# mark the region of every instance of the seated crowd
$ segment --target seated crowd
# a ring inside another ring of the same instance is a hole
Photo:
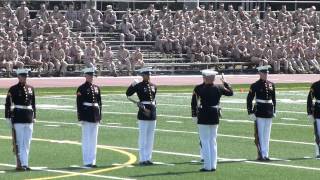
[[[41,5],[34,19],[30,19],[30,11],[23,0],[17,10],[12,10],[9,4],[5,3],[0,9],[0,68],[4,68],[10,77],[14,68],[21,68],[25,66],[31,66],[40,73],[50,76],[55,75],[64,75],[69,67],[75,64],[83,64],[88,67],[100,65],[116,76],[118,71],[126,70],[129,75],[135,71],[135,67],[144,67],[143,56],[139,47],[132,53],[122,43],[117,51],[111,49],[100,35],[90,42],[84,41],[81,32],[120,32],[120,41],[135,41],[137,37],[145,41],[155,40],[155,48],[163,53],[186,54],[191,62],[218,62],[220,57],[226,57],[241,62],[250,62],[254,65],[272,65],[274,73],[320,73],[320,45],[319,41],[320,33],[320,19],[315,7],[304,9],[300,8],[292,12],[287,11],[284,4],[279,12],[272,11],[270,5],[262,14],[258,5],[250,12],[244,11],[240,5],[236,11],[231,4],[225,11],[224,3],[220,4],[218,9],[214,11],[213,4],[208,7],[201,6],[193,10],[182,9],[174,13],[165,6],[158,12],[151,3],[148,9],[131,11],[129,8],[123,15],[117,24],[117,12],[113,10],[110,4],[103,13],[93,6],[87,7],[85,6],[77,11],[72,3],[65,12],[60,10],[56,4],[50,14],[45,4]]]
[[[236,12],[231,4],[225,11],[224,4],[220,4],[218,9],[214,10],[212,4],[207,9],[203,6],[192,11],[182,10],[177,11],[173,16],[171,12],[165,8],[160,12],[158,17],[154,23],[152,30],[156,35],[156,45],[159,50],[163,52],[167,52],[186,53],[192,62],[217,62],[220,57],[226,57],[238,61],[251,62],[256,65],[271,65],[274,73],[319,73],[320,53],[320,18],[315,6],[303,10],[300,8],[293,12],[287,11],[284,4],[279,12],[272,11],[270,6],[261,14],[260,7],[256,6],[252,11],[248,12],[244,11],[241,5]]]

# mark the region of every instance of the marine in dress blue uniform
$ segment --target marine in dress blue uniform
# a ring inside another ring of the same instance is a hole
[[[77,105],[77,109],[78,121],[80,121],[82,126],[82,147],[83,163],[85,167],[92,168],[97,167],[96,163],[97,145],[97,140],[98,134],[99,124],[102,119],[102,115],[101,114],[102,110],[101,93],[100,89],[97,85],[93,84],[93,77],[95,72],[95,68],[85,68],[84,71],[86,82],[79,86],[77,90],[77,100],[76,98]]]
[[[31,170],[29,166],[29,156],[30,146],[32,138],[33,128],[33,124],[36,118],[36,112],[35,97],[34,88],[26,83],[26,81],[29,70],[25,69],[17,69],[16,73],[19,79],[19,83],[11,87],[8,92],[6,99],[5,108],[5,117],[8,122],[12,128],[12,132],[14,149],[17,161],[16,170]]]
[[[202,84],[195,86],[193,94],[191,103],[192,117],[194,121],[197,121],[199,132],[200,140],[202,145],[201,149],[204,161],[203,168],[200,169],[200,171],[215,171],[217,167],[217,143],[216,141],[220,115],[220,99],[222,95],[229,96],[233,96],[233,91],[230,85],[221,77],[222,85],[218,85],[214,84],[215,78],[218,72],[211,70],[203,70],[202,73],[204,82]]]
[[[320,81],[317,81],[312,84],[308,95],[307,102],[307,108],[308,118],[313,125],[314,126],[315,146],[315,155],[317,159],[320,159],[320,153],[319,155],[320,147]],[[313,101],[314,99],[314,103]]]
[[[269,66],[261,66],[257,68],[260,77],[259,80],[252,84],[251,84],[249,92],[247,96],[247,109],[249,116],[250,120],[254,121],[254,128],[255,142],[257,149],[258,155],[256,160],[263,161],[270,161],[269,154],[269,145],[270,137],[272,122],[272,118],[276,116],[276,92],[274,83],[270,82],[268,79],[268,69],[272,67],[268,65]],[[253,105],[252,101],[255,99],[255,104]]]
[[[139,165],[153,165],[152,158],[152,153],[154,141],[155,132],[156,124],[156,97],[157,89],[156,85],[150,82],[150,77],[152,69],[148,68],[144,68],[137,71],[141,72],[140,73],[143,79],[140,83],[136,80],[129,86],[126,92],[126,95],[130,101],[136,103],[139,109],[137,116],[138,121],[139,125],[139,138],[138,142],[139,146]],[[129,97],[136,93],[139,99],[137,102]]]

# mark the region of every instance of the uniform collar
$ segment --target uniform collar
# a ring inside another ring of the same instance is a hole
[[[22,83],[18,82],[18,85],[22,87],[26,86],[26,83]]]
[[[205,87],[206,86],[213,86],[215,84],[213,83],[208,84],[204,83],[203,83]]]
[[[87,81],[86,80],[85,84],[92,85],[92,83],[91,83]]]
[[[259,79],[259,81],[263,82],[267,82],[267,80]]]

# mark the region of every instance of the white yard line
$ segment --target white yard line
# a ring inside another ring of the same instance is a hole
[[[52,125],[48,124],[50,125],[45,125],[43,126],[50,127],[60,127],[60,125]]]
[[[179,121],[165,121],[169,123],[173,123],[180,124],[184,122]]]
[[[82,176],[93,177],[106,179],[123,180],[133,180],[135,179],[125,178],[118,177],[112,176],[108,176],[92,174],[83,173],[79,172],[75,172],[63,170],[56,170],[52,169],[40,168],[31,167],[32,169],[32,171],[41,171],[50,172],[66,174],[76,174]],[[12,168],[16,167],[16,165],[10,164],[8,164],[0,163],[0,166],[9,167],[14,167]]]
[[[274,139],[270,139],[271,142],[287,143],[291,144],[308,145],[314,145],[314,143],[305,142],[295,141],[291,141]],[[188,134],[198,134],[198,132],[188,131],[174,130],[160,129],[156,129],[156,131],[163,132],[177,133]],[[225,134],[218,133],[218,136],[225,137],[243,139],[248,139],[252,140],[255,138],[253,137],[241,136]],[[101,127],[114,128],[121,129],[125,129],[138,130],[138,128],[136,127],[117,126],[113,126],[100,124]],[[63,122],[45,121],[38,121],[36,122],[43,123],[56,124],[75,125],[79,125],[79,123],[67,123]]]
[[[218,162],[241,162],[253,164],[263,165],[281,167],[291,168],[300,169],[311,170],[320,171],[320,168],[311,167],[305,166],[299,166],[283,164],[274,163],[270,162],[266,162],[252,161],[244,159],[235,159],[218,157]],[[180,156],[189,157],[195,157],[200,158],[200,155],[191,154],[185,153],[172,152],[155,150],[152,152],[156,153],[163,154]],[[138,149],[137,148],[133,148],[117,146],[115,148],[127,150],[133,150],[138,151]],[[283,161],[287,162],[292,161],[287,159],[272,158],[271,160],[278,161]]]
[[[303,124],[299,124],[281,123],[274,122],[271,124],[276,125],[291,126],[300,127],[304,127],[313,128],[313,125]],[[252,124],[253,122],[248,120],[230,119],[221,118],[220,120],[223,121],[233,123],[250,123]],[[187,116],[181,116],[171,115],[157,114],[158,117],[173,118],[182,119],[186,119],[191,121],[191,117]],[[124,115],[132,115],[136,116],[136,113],[129,112],[125,112],[103,111],[103,114],[107,114]],[[74,109],[50,109],[52,110],[63,111],[72,112],[76,112],[76,110]],[[0,119],[4,119],[5,118],[0,118]]]
[[[123,125],[120,123],[105,123],[108,125]]]
[[[218,162],[242,162],[252,164],[281,167],[298,169],[311,170],[316,171],[320,171],[320,168],[304,166],[300,166],[284,164],[280,164],[271,162],[262,162],[254,161],[243,159],[235,159],[218,157]],[[193,157],[200,158],[200,156],[195,154],[184,153],[174,152],[165,151],[157,150],[153,150],[153,153],[157,153],[161,154],[188,157]],[[101,178],[112,179],[110,178],[124,179],[129,180],[126,178],[122,178],[110,176],[103,176],[90,174],[82,173],[78,173],[84,176],[101,177]],[[138,151],[138,149],[136,148],[125,147],[119,146],[106,146],[108,147],[117,148],[115,149],[129,150]],[[70,174],[74,173],[76,172],[62,171],[54,170],[44,169],[40,169],[44,171],[63,173]],[[291,160],[285,159],[272,158],[272,160],[279,161],[289,161]],[[15,167],[15,165],[4,164],[0,164],[0,166],[4,166]],[[49,142],[55,142],[58,140],[50,140],[48,139]],[[105,145],[98,145],[98,147],[105,147]],[[65,142],[69,142],[69,141],[65,141]],[[168,165],[171,164],[170,162]],[[70,141],[70,142],[74,142],[72,141]]]
[[[290,121],[297,121],[299,119],[293,118],[281,118],[279,119]]]
[[[300,169],[309,170],[320,171],[320,168],[319,168],[304,166],[289,165],[285,164],[279,164],[270,162],[266,162],[250,161],[244,161],[245,163],[256,164],[270,166],[282,167],[291,168]]]

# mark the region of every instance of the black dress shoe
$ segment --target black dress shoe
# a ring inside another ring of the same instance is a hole
[[[84,166],[84,167],[91,168],[94,166],[91,164],[87,164],[85,165]]]
[[[211,172],[213,170],[204,169],[206,168],[202,168],[198,171],[203,172]]]
[[[320,160],[320,155],[318,155],[317,154],[316,159]]]
[[[141,161],[143,162],[139,162],[140,167],[141,166],[143,166],[147,165],[146,161]]]
[[[90,167],[94,168],[98,168],[98,166],[97,165],[93,165]]]
[[[264,160],[266,161],[270,161],[270,158],[269,157],[265,157]]]
[[[154,163],[148,160],[149,161],[145,161],[145,164],[148,165],[153,165]]]
[[[261,157],[259,157],[255,160],[260,161],[264,161],[265,159]]]
[[[26,170],[25,166],[18,166],[17,168],[16,166],[16,171],[26,171]]]
[[[23,166],[23,168],[27,171],[31,171],[31,168],[27,166]]]

